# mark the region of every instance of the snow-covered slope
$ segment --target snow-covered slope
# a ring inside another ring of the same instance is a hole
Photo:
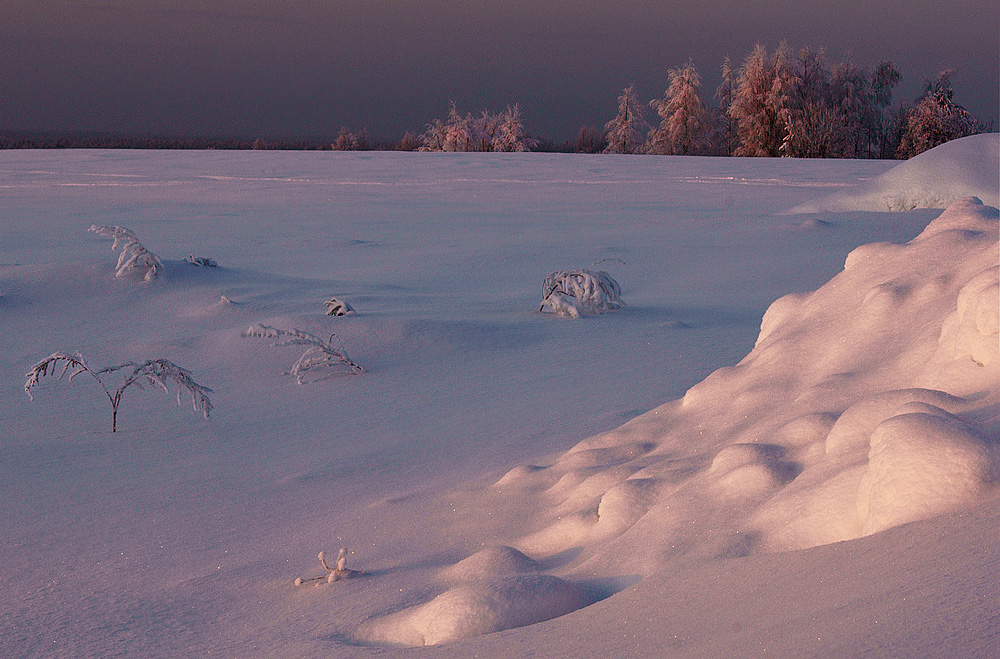
[[[844,271],[813,293],[784,296],[768,308],[754,349],[737,365],[717,370],[680,399],[640,416],[617,429],[583,441],[545,466],[516,467],[491,487],[504,492],[503,506],[518,509],[517,518],[531,520],[532,530],[514,541],[515,547],[537,559],[568,553],[574,558],[557,571],[570,581],[599,575],[619,579],[673,570],[681,563],[811,547],[861,537],[906,523],[972,506],[994,493],[1000,471],[1000,238],[997,210],[971,198],[954,202],[917,237],[905,245],[878,243],[858,247],[847,258]],[[361,631],[363,637],[418,645],[537,621],[537,597],[557,597],[548,611],[557,616],[569,605],[565,595],[535,574],[505,575],[501,591],[483,574],[484,593],[468,593],[468,586],[447,590],[429,604],[383,619]],[[466,502],[469,511],[481,509],[481,502]]]
[[[971,136],[948,142],[904,162],[869,181],[824,197],[795,206],[789,213],[808,213],[870,210],[875,211],[899,211],[917,208],[944,208],[956,200],[968,196],[978,196],[985,204],[996,207],[1000,205],[1000,133],[990,133]]]

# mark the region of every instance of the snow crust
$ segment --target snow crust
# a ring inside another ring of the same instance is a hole
[[[0,357],[3,589],[2,656],[409,656],[405,645],[435,644],[444,656],[686,656],[935,654],[978,657],[995,645],[1000,560],[996,513],[1000,419],[1000,288],[997,209],[966,197],[939,211],[835,213],[793,225],[773,211],[801,203],[820,189],[844,188],[887,171],[891,163],[697,158],[634,158],[485,154],[10,152],[0,155],[0,308],[8,342]],[[215,394],[211,420],[180,413],[137,391],[123,402],[117,435],[105,432],[106,410],[94,390],[46,382],[29,402],[22,389],[25,369],[55,349],[80,350],[100,364],[163,357],[182,363]],[[538,312],[538,281],[548,272],[608,258],[623,258],[620,280],[630,306],[574,324]],[[251,324],[301,328],[348,350],[366,372],[297,386],[283,351],[239,336]],[[118,280],[106,244],[85,232],[93,221],[129,225],[164,259],[155,281]],[[295,587],[294,577],[314,574],[316,551],[344,546],[358,578]],[[323,303],[335,291],[364,313],[327,317]],[[178,259],[196,246],[218,266],[198,269]]]
[[[978,196],[985,204],[995,207],[1000,206],[1000,133],[975,135],[951,141],[918,155],[869,181],[815,200],[795,206],[789,213],[807,213],[861,211],[901,211],[919,208],[945,208],[955,200],[970,196]]]

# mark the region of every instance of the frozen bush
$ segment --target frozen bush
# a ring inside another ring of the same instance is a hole
[[[542,286],[542,302],[539,310],[577,319],[581,314],[599,314],[625,306],[618,282],[607,272],[582,269],[573,271],[559,271],[548,274]]]
[[[340,316],[351,315],[356,313],[352,306],[348,303],[335,297],[332,297],[324,303],[327,308],[326,315],[333,316]]]

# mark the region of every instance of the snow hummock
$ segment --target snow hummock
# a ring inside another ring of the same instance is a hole
[[[945,208],[957,199],[977,195],[985,204],[995,207],[1000,206],[1000,133],[990,133],[970,136],[951,141],[922,153],[865,183],[795,206],[788,213],[809,213],[869,210],[874,211],[901,211],[919,208]]]

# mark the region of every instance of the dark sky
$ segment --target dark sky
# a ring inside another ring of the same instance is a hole
[[[767,3],[731,0],[492,0],[0,0],[0,131],[73,131],[181,136],[308,138],[333,136],[342,125],[383,138],[398,138],[406,131],[421,132],[430,120],[444,116],[452,99],[462,112],[501,111],[507,104],[520,103],[530,132],[559,140],[572,139],[581,124],[602,124],[613,116],[615,96],[633,80],[642,99],[661,97],[667,84],[666,70],[692,58],[703,79],[703,99],[711,102],[724,56],[739,64],[757,41],[772,49],[784,38],[796,53],[801,46],[824,47],[832,63],[850,54],[861,67],[886,59],[896,61],[904,75],[895,99],[912,100],[923,80],[946,68],[954,69],[955,100],[983,118],[997,118],[1000,74],[1000,11],[995,0],[865,0],[779,0]]]

